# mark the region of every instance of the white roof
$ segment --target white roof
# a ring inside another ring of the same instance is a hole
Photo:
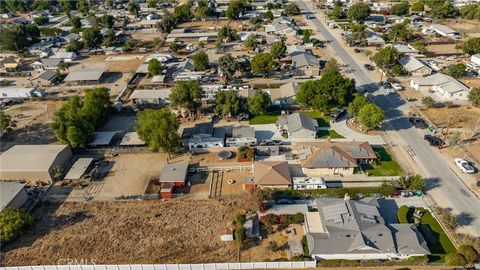
[[[432,75],[420,78],[413,78],[414,82],[420,86],[435,86],[440,88],[444,91],[451,94],[462,91],[469,91],[469,88],[464,85],[460,82],[452,77],[441,73],[437,73]]]
[[[32,93],[35,89],[36,88],[30,87],[31,88],[11,87],[0,87],[0,99],[9,98],[28,98],[32,96]]]
[[[130,99],[168,99],[171,92],[171,89],[167,89],[149,90],[140,90],[136,89],[130,96]]]
[[[446,26],[439,24],[433,24],[429,27],[432,29],[436,31],[443,32],[441,33],[448,34],[454,34],[458,32]]]
[[[139,146],[147,144],[142,140],[140,138],[137,132],[129,132],[125,134],[125,135],[122,139],[121,143],[119,144],[122,146]]]
[[[72,179],[72,180],[81,178],[81,177],[85,172],[92,162],[94,158],[79,158],[73,165],[68,172],[64,178],[65,179]]]
[[[106,69],[104,68],[87,68],[83,69],[74,71],[71,71],[64,80],[65,81],[98,81]]]
[[[22,189],[24,189],[25,184],[17,182],[18,181],[0,181],[0,211],[7,207],[10,203],[17,195]]]
[[[16,145],[0,155],[0,177],[2,171],[12,171],[23,172],[28,171],[43,172],[48,171],[60,152],[69,147],[66,145]]]
[[[408,55],[405,56],[399,60],[399,63],[409,72],[413,72],[420,69],[424,67],[426,67],[426,65],[424,64],[416,58],[412,56]]]
[[[115,136],[117,132],[95,132],[93,141],[88,144],[90,146],[96,146],[109,145],[113,138]]]

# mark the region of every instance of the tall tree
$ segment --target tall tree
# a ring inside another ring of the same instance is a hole
[[[203,51],[199,51],[199,52],[194,55],[193,55],[192,59],[194,63],[195,70],[199,71],[203,71],[208,69],[210,66],[208,55],[207,53]]]
[[[300,14],[300,9],[297,4],[293,3],[288,3],[284,5],[284,11],[287,15],[291,16],[295,16]]]
[[[80,17],[74,16],[73,15],[70,19],[70,23],[72,26],[74,30],[79,29],[80,29],[82,25],[81,26],[81,21]]]
[[[460,49],[461,50],[465,53],[472,55],[479,53],[480,53],[480,37],[476,37],[478,38],[471,38],[456,45],[456,49]]]
[[[424,10],[424,1],[422,0],[415,0],[412,5],[411,10],[413,12],[423,12]]]
[[[107,28],[111,29],[113,26],[115,18],[111,15],[108,14],[104,14],[101,18],[101,23]]]
[[[405,20],[404,22],[396,24],[393,25],[390,30],[386,35],[390,41],[394,42],[403,41],[408,41],[412,36],[412,32],[409,26],[410,23],[409,20]]]
[[[168,153],[174,153],[177,148],[182,145],[178,133],[179,123],[175,114],[171,112],[166,108],[158,110],[147,109],[138,113],[137,116],[136,127],[136,131],[141,139],[144,140],[151,149],[156,152],[161,150]]]
[[[203,19],[208,17],[212,15],[213,11],[209,4],[210,3],[206,0],[201,0],[197,2],[197,7],[194,12],[194,14],[195,18],[199,19]]]
[[[254,34],[250,34],[243,43],[243,45],[246,49],[255,50],[257,48],[258,44],[256,36]]]
[[[396,49],[392,46],[385,46],[379,50],[372,58],[373,62],[379,67],[383,69],[387,68],[395,64],[399,60],[400,56],[400,55]]]
[[[177,23],[178,22],[182,22],[187,21],[194,18],[194,16],[192,12],[191,13],[191,8],[190,4],[186,3],[188,4],[179,5],[175,7],[173,12],[173,16]]]
[[[232,117],[237,115],[241,110],[241,101],[238,95],[238,92],[234,90],[228,90],[226,91],[217,91],[215,98],[215,110],[214,108],[215,113],[219,114],[225,117]]]
[[[253,114],[254,115],[262,115],[266,114],[268,109],[271,105],[271,99],[270,97],[266,92],[259,90],[255,96],[252,96],[247,99],[247,106],[249,113]]]
[[[85,45],[87,47],[93,48],[98,46],[102,41],[102,38],[100,30],[97,28],[87,28],[85,29],[84,29],[82,33],[83,33],[82,37]]]
[[[456,64],[451,64],[444,69],[443,72],[443,73],[448,75],[456,79],[464,77],[466,74],[466,65],[462,63],[458,63]]]
[[[282,41],[276,41],[278,42],[274,42],[271,47],[270,52],[276,59],[280,59],[284,57],[285,57],[287,49],[285,43]]]
[[[127,3],[127,8],[131,15],[137,16],[139,15],[140,7],[136,0],[130,0],[128,4]]]
[[[429,13],[430,16],[437,19],[441,19],[454,18],[458,16],[459,12],[455,7],[452,2],[448,0],[444,0],[443,2],[439,0],[436,1],[441,4],[435,4],[435,5]]]
[[[201,105],[201,101],[204,95],[203,91],[199,84],[195,81],[181,81],[177,82],[171,93],[169,97],[173,107],[180,107],[185,109],[189,112],[195,112],[199,109]]]
[[[12,127],[15,127],[15,123],[12,119],[11,115],[7,114],[2,110],[0,110],[0,133],[5,132],[11,130]]]
[[[364,3],[358,3],[353,5],[348,9],[348,13],[347,14],[348,18],[356,20],[358,22],[362,22],[366,20],[370,15],[371,11],[370,6]]]
[[[76,3],[77,10],[81,12],[83,16],[86,16],[88,14],[89,10],[89,4],[88,0],[78,0],[77,5]]]
[[[403,1],[400,3],[394,4],[390,9],[389,11],[390,13],[391,14],[399,16],[404,16],[409,14],[409,5],[408,1]]]
[[[360,121],[364,127],[368,130],[370,130],[376,128],[384,119],[384,111],[379,107],[371,103],[369,103],[362,107],[359,112],[359,117]]]
[[[226,13],[227,18],[234,20],[238,19],[245,11],[247,7],[247,5],[245,1],[243,0],[234,0],[230,2],[227,8]]]
[[[478,87],[471,89],[468,95],[468,99],[472,105],[476,107],[480,107],[480,88]]]
[[[155,59],[151,59],[148,63],[148,72],[150,76],[154,76],[159,75],[161,74],[164,68],[160,61],[154,58]]]
[[[349,103],[348,108],[348,112],[351,117],[357,117],[359,113],[359,112],[365,105],[370,103],[368,99],[364,96],[357,93],[355,93],[354,96],[355,96],[353,100]]]
[[[233,56],[229,53],[227,53],[219,58],[218,66],[221,72],[225,74],[226,78],[227,81],[233,78],[235,72],[239,69],[239,65],[238,63]]]
[[[260,53],[253,56],[251,62],[251,67],[253,72],[258,73],[264,76],[271,72],[275,66],[274,56],[270,53],[269,52],[265,53]]]

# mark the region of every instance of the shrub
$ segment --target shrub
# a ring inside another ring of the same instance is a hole
[[[308,243],[306,236],[307,235],[303,235],[301,240],[303,248],[304,256],[309,256],[309,252]]]
[[[475,263],[477,260],[478,254],[476,250],[471,246],[467,245],[463,245],[458,248],[458,253],[464,256],[464,257],[468,263]]]
[[[450,253],[445,256],[445,263],[450,266],[462,266],[466,264],[466,260],[464,256],[458,253],[454,252],[455,253]]]
[[[244,243],[245,230],[244,228],[245,216],[240,214],[236,216],[235,223],[235,239],[239,248],[239,249],[243,249],[244,245],[243,241]]]
[[[33,224],[33,217],[24,211],[19,209],[5,208],[0,214],[0,238],[3,243],[6,243],[14,240],[19,237],[27,231]]]
[[[273,252],[279,251],[281,247],[278,245],[276,241],[272,240],[273,241],[269,241],[268,245],[268,249]]]

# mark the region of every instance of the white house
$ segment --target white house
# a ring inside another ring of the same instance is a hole
[[[410,83],[410,86],[415,89],[421,91],[427,91],[431,90],[435,92],[436,95],[444,101],[463,100],[467,100],[470,89],[457,80],[450,76],[441,73],[437,73],[426,77],[413,78]]]
[[[478,67],[480,67],[480,52],[479,54],[475,54],[471,56],[471,59],[470,59],[473,65],[473,66]]]
[[[460,37],[460,33],[446,26],[438,24],[432,24],[430,27],[431,30],[442,36],[451,38],[455,39],[459,39]]]
[[[432,71],[431,69],[422,62],[413,56],[409,55],[407,55],[403,57],[398,61],[400,65],[402,65],[408,73],[414,76],[423,76],[431,73]]]
[[[43,96],[43,92],[40,91],[33,87],[24,88],[18,87],[0,87],[0,99],[14,98],[27,99],[37,96]]]

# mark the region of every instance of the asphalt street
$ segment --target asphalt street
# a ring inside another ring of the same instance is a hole
[[[454,212],[459,215],[459,223],[462,227],[461,230],[476,236],[480,236],[480,200],[459,178],[456,174],[457,172],[452,171],[442,158],[437,150],[429,146],[423,139],[424,133],[416,129],[409,123],[408,119],[399,108],[406,104],[397,94],[388,94],[382,89],[368,75],[362,64],[359,64],[349,52],[343,48],[339,41],[330,33],[328,28],[316,17],[312,21],[324,38],[332,41],[327,44],[336,52],[336,56],[345,64],[349,65],[353,71],[352,74],[355,79],[358,88],[364,90],[368,90],[368,96],[373,102],[385,110],[385,122],[382,128],[388,132],[395,132],[395,136],[391,136],[395,144],[408,146],[414,151],[414,156],[412,157],[422,170],[422,175],[427,178],[427,192],[439,206],[453,209]],[[303,0],[298,0],[299,6],[302,10],[315,14],[311,7],[306,4]]]

